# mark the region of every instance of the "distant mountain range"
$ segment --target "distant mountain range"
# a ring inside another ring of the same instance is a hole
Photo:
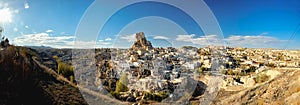
[[[23,46],[25,47],[35,49],[51,49],[53,48],[49,46],[45,46],[41,45],[43,46]]]

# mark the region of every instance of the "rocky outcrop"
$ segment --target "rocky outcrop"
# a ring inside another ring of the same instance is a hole
[[[142,32],[136,33],[136,37],[135,35],[136,40],[132,46],[132,49],[135,50],[142,50],[140,49],[145,50],[149,50],[153,48],[151,42],[146,40],[145,34]]]
[[[1,43],[0,47],[7,48],[5,47],[9,46],[9,40],[6,38],[5,40],[1,41]]]

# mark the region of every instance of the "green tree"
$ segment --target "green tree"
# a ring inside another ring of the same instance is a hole
[[[255,66],[252,66],[248,69],[250,69],[250,72],[255,72],[256,68]]]
[[[75,81],[74,82],[74,77],[72,76],[68,77],[70,78],[70,82],[74,83]]]
[[[56,55],[54,55],[53,58],[57,60],[60,58]]]
[[[119,93],[120,92],[124,92],[128,91],[128,87],[127,86],[129,82],[128,77],[127,79],[127,74],[124,72],[123,72],[119,80],[116,85],[116,90],[115,91]]]

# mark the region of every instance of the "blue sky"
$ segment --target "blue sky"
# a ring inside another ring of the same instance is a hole
[[[179,47],[183,45],[189,45],[202,47],[209,45],[214,45],[216,40],[221,40],[230,46],[257,47],[263,47],[299,49],[300,31],[289,41],[290,37],[295,32],[300,21],[300,0],[290,0],[286,1],[280,0],[219,0],[204,0],[216,18],[223,33],[223,39],[219,39],[221,35],[212,31],[208,33],[204,33],[190,16],[182,10],[171,5],[166,5],[162,3],[158,3],[148,2],[133,4],[123,8],[114,14],[107,22],[97,38],[92,38],[97,41],[97,47],[130,47],[134,40],[133,33],[144,31],[149,40],[153,42],[154,46],[167,46],[171,45],[175,47]],[[6,31],[2,34],[10,39],[13,44],[19,45],[50,46],[60,48],[69,47],[73,47],[74,40],[76,36],[77,27],[88,8],[95,1],[91,0],[78,0],[74,1],[68,0],[0,0],[0,10],[9,8],[12,22],[2,22],[1,25]],[[114,8],[119,4],[104,4],[98,6],[100,10],[90,12],[98,18],[90,18],[91,23],[106,19],[101,16]],[[202,13],[192,6],[197,4],[193,4],[189,2],[184,2],[190,6],[194,14],[200,14]],[[84,29],[88,37],[89,32],[93,32],[100,27],[96,27]]]

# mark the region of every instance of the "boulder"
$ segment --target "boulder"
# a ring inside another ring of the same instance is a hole
[[[245,83],[244,86],[247,87],[253,87],[255,84],[256,83],[254,79],[252,78],[248,78]]]

